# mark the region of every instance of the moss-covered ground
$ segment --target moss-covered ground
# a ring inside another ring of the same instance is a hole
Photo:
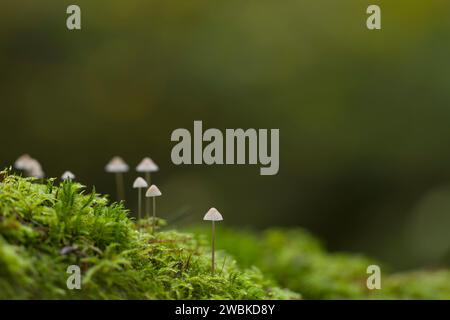
[[[289,230],[276,228],[259,233],[239,230],[225,230],[221,228],[218,232],[221,248],[234,256],[241,266],[245,267],[255,265],[268,277],[274,280],[278,284],[300,293],[304,299],[450,299],[450,270],[446,269],[418,270],[399,273],[391,272],[389,266],[361,255],[342,253],[328,253],[320,241],[308,232],[302,229],[293,229]],[[367,290],[367,266],[375,264],[381,267],[381,290]],[[200,234],[202,229],[196,229]]]
[[[374,261],[364,257],[345,254],[329,254],[315,238],[303,230],[291,230],[275,229],[257,233],[219,228],[218,251],[216,259],[216,274],[211,274],[209,239],[209,230],[192,229],[188,232],[158,230],[152,235],[149,220],[135,221],[123,204],[111,202],[107,197],[85,189],[81,184],[68,181],[59,183],[52,179],[41,182],[5,171],[0,174],[0,299],[242,299],[399,298],[450,299],[450,272],[445,270],[396,274],[383,274],[383,290],[369,291],[366,287],[366,267]],[[68,290],[66,283],[70,275],[66,272],[69,265],[79,265],[82,273],[81,289]]]

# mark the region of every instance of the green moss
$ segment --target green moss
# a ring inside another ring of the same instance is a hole
[[[297,299],[299,295],[290,291],[278,288],[256,268],[239,269],[232,257],[222,253],[218,255],[218,270],[215,275],[211,275],[209,249],[205,244],[192,234],[173,231],[159,232],[154,236],[148,233],[150,222],[144,220],[136,224],[122,204],[110,203],[108,199],[93,192],[87,193],[82,185],[68,181],[56,185],[54,179],[45,184],[2,172],[0,186],[0,299]],[[67,290],[67,266],[76,264],[82,268],[82,290]]]
[[[114,203],[93,191],[88,194],[83,186],[69,181],[58,184],[49,179],[46,184],[12,175],[8,171],[0,173],[0,299],[297,299],[301,297],[308,299],[450,299],[450,270],[391,274],[386,266],[366,257],[341,253],[328,253],[320,241],[303,229],[273,229],[258,233],[217,227],[217,238],[216,275],[210,273],[209,229],[192,229],[188,232],[160,231],[151,235],[151,220],[134,221],[122,204]],[[382,290],[369,291],[366,287],[366,267],[372,263],[382,266]],[[82,269],[82,290],[67,290],[67,266],[76,264]],[[165,221],[157,220],[157,226],[163,226]]]
[[[450,271],[446,270],[441,270],[439,271],[418,271],[395,274],[388,276],[385,281],[383,289],[378,292],[373,293],[373,296],[377,298],[396,299],[441,299],[450,300]]]
[[[233,254],[241,266],[245,267],[258,266],[265,274],[273,279],[282,286],[301,293],[304,298],[311,299],[361,298],[367,293],[366,282],[367,277],[366,270],[367,266],[375,262],[359,255],[339,254],[330,254],[326,253],[321,243],[307,232],[301,229],[270,229],[262,233],[258,233],[221,228],[218,232],[218,246]],[[200,234],[206,232],[196,228],[196,232]]]
[[[342,253],[327,253],[321,243],[306,231],[301,229],[288,230],[284,229],[271,229],[261,233],[220,228],[218,232],[218,246],[234,255],[241,266],[245,267],[258,266],[264,273],[282,286],[301,293],[304,299],[450,299],[450,271],[422,271],[390,274],[388,267],[379,262],[360,255],[353,255]],[[378,264],[382,270],[382,290],[368,290],[366,284],[368,275],[366,271],[370,264]],[[200,234],[207,231],[196,227],[195,231]]]

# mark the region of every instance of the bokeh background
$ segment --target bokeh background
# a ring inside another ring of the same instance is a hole
[[[164,194],[158,205],[160,214],[176,226],[199,222],[208,208],[214,205],[224,214],[225,224],[245,228],[265,228],[270,226],[303,227],[318,235],[330,249],[364,253],[385,261],[397,269],[450,266],[450,2],[446,0],[415,1],[411,0],[383,1],[348,0],[224,1],[177,0],[73,1],[3,1],[0,16],[0,166],[10,166],[21,153],[28,153],[39,160],[48,176],[59,176],[68,169],[74,172],[79,180],[90,188],[95,185],[98,192],[115,194],[114,177],[104,172],[105,163],[114,155],[120,155],[134,168],[143,156],[150,156],[162,169],[152,177]],[[192,130],[193,120],[203,120],[204,127],[227,128],[280,128],[280,173],[275,176],[259,176],[259,166],[175,166],[170,162],[171,132],[180,126]],[[379,4],[382,9],[382,31],[370,31],[365,28],[366,9],[369,4]],[[77,3],[82,9],[82,31],[66,30],[66,7]],[[127,188],[127,204],[132,210],[136,207],[134,190]],[[125,177],[129,186],[136,173],[132,171]]]

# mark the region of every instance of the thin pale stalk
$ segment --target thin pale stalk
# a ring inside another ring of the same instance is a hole
[[[212,267],[211,265],[212,274],[214,274],[215,268],[215,221],[212,221]]]
[[[150,216],[150,198],[146,198],[146,204],[145,202],[146,210],[146,218],[149,218]],[[147,183],[150,188],[151,185],[151,179],[150,172],[146,172],[145,174],[145,178]]]
[[[156,197],[153,197],[153,211],[152,228],[152,233],[153,235],[155,231],[156,217]]]
[[[140,221],[142,218],[141,212],[142,210],[142,190],[140,187],[138,190],[138,216]]]
[[[118,200],[120,201],[125,200],[124,189],[123,173],[116,173],[116,183]]]

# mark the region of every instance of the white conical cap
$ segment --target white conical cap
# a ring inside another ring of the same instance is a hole
[[[105,169],[108,172],[116,173],[120,173],[127,172],[129,169],[129,167],[121,157],[115,156],[110,161],[106,166]]]
[[[159,168],[150,157],[145,157],[138,165],[136,168],[136,171],[139,172],[154,172],[159,171]]]
[[[148,189],[146,193],[146,197],[154,197],[161,196],[162,194],[156,185],[151,185],[149,189]]]
[[[206,214],[205,215],[203,219],[203,220],[214,221],[222,221],[223,219],[223,218],[219,211],[215,208],[210,208]]]
[[[45,174],[40,163],[35,159],[32,158],[28,160],[26,169],[25,170],[27,175],[37,178],[44,178],[45,176]]]
[[[147,188],[148,186],[147,182],[141,177],[137,177],[134,182],[133,184],[133,188]]]
[[[30,160],[32,159],[28,154],[24,154],[21,156],[15,161],[14,166],[16,169],[21,170],[26,170],[29,166]]]
[[[62,180],[73,180],[75,179],[75,175],[70,171],[65,171],[61,177]]]

